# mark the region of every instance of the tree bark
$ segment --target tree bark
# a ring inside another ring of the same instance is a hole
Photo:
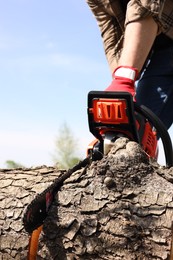
[[[173,168],[162,167],[155,162],[150,161],[139,145],[125,138],[119,138],[115,143],[108,155],[104,156],[102,160],[93,162],[88,168],[77,171],[66,181],[59,191],[46,219],[40,236],[37,259],[55,259],[59,260],[86,259],[94,260],[101,259],[117,260],[124,259],[128,260],[139,259],[143,260],[148,259],[169,259],[172,239],[173,199]],[[44,190],[56,178],[63,172],[53,167],[42,166],[37,168],[9,170],[1,169],[0,174],[0,259],[26,259],[28,247],[29,236],[25,231],[22,224],[22,219],[25,207],[32,201],[36,194]]]

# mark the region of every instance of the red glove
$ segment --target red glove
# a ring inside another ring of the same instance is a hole
[[[125,66],[121,66],[117,68],[116,68],[114,72],[113,73],[113,80],[110,86],[109,86],[104,90],[107,91],[114,91],[129,92],[134,98],[135,92],[135,80],[136,80],[138,75],[138,71],[136,68]]]

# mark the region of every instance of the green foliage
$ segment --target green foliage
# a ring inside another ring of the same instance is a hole
[[[69,127],[68,127],[65,122],[60,128],[58,137],[56,139],[55,146],[56,146],[54,159],[55,163],[59,168],[68,169],[72,167],[79,162],[80,158],[76,156],[77,150],[77,141],[71,131]]]
[[[12,169],[19,168],[23,168],[24,166],[20,164],[15,162],[12,160],[7,160],[5,163],[7,168],[9,169],[14,168]]]

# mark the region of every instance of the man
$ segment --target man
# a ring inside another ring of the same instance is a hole
[[[105,91],[127,91],[136,97],[137,104],[142,104],[150,108],[164,123],[168,130],[173,121],[173,0],[157,0],[153,1],[145,0],[86,0],[97,20],[103,41],[105,53],[108,61],[113,78],[111,85]],[[137,89],[135,89],[135,81],[138,80]]]

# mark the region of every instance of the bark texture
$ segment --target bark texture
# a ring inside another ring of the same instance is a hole
[[[81,259],[85,260],[110,259],[118,260],[122,259],[130,260],[169,259],[172,237],[173,203],[173,168],[168,169],[164,167],[160,167],[156,162],[151,162],[146,155],[141,149],[139,145],[124,138],[119,138],[115,143],[108,155],[104,156],[102,160],[94,162],[87,169],[83,169],[74,173],[69,179],[67,179],[57,195],[56,200],[50,210],[49,215],[45,221],[39,242],[38,259],[76,260]],[[0,186],[1,190],[0,197],[0,259],[26,259],[28,242],[29,235],[24,231],[21,220],[23,215],[24,209],[30,201],[34,198],[35,194],[44,190],[62,171],[58,171],[56,168],[43,166],[31,169],[3,170],[0,171]]]

